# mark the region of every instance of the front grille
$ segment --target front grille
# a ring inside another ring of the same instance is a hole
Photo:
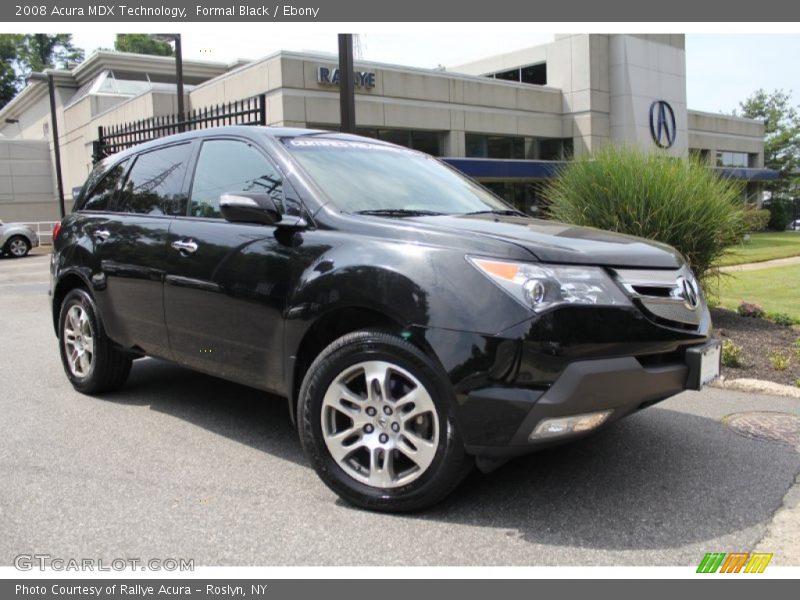
[[[686,329],[696,329],[700,325],[703,312],[703,303],[702,294],[696,281],[689,268],[685,266],[680,269],[674,270],[618,269],[613,273],[619,282],[629,295],[644,312],[656,320]]]

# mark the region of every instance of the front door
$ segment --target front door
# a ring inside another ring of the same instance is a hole
[[[233,139],[209,139],[202,142],[189,197],[189,216],[174,220],[169,233],[167,271],[164,292],[165,313],[172,354],[178,362],[225,378],[276,391],[282,387],[282,312],[285,305],[292,249],[276,227],[252,224],[236,224],[225,221],[219,211],[219,196],[227,192],[247,191],[270,193],[279,208],[284,206],[282,177],[277,169],[261,150],[247,142]]]

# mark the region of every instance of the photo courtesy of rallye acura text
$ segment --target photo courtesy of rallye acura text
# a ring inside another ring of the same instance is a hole
[[[719,373],[719,344],[709,338],[710,318],[701,290],[680,255],[670,247],[632,237],[529,218],[440,161],[422,153],[367,138],[323,131],[242,126],[189,132],[149,142],[104,159],[92,173],[55,235],[51,269],[52,317],[66,374],[77,391],[103,395],[123,385],[136,358],[153,356],[285,397],[309,461],[329,488],[353,504],[374,510],[405,511],[428,507],[452,491],[473,465],[488,472],[510,457],[577,438],[686,389],[699,389]]]

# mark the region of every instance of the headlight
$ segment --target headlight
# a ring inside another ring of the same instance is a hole
[[[467,256],[468,261],[491,280],[525,306],[539,312],[564,304],[606,306],[630,306],[629,299],[601,267],[551,265],[503,261]]]

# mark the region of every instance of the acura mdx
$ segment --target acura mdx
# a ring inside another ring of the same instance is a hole
[[[83,394],[102,394],[122,387],[135,360],[149,355],[285,397],[305,453],[322,481],[348,502],[373,510],[406,511],[428,507],[449,494],[474,464],[488,472],[509,458],[587,435],[627,415],[687,389],[699,389],[719,373],[720,345],[709,337],[710,316],[698,283],[679,252],[656,242],[529,217],[441,161],[416,151],[372,139],[326,131],[238,126],[193,131],[144,143],[104,159],[94,169],[55,235],[51,267],[52,317],[67,378]]]

